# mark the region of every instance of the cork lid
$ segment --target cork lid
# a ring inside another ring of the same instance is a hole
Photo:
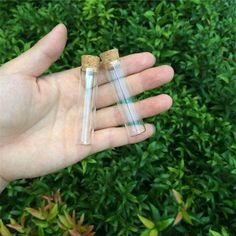
[[[100,54],[100,57],[104,66],[106,67],[104,68],[110,68],[111,66],[111,62],[117,60],[119,60],[119,54],[118,49],[115,48],[104,52]]]
[[[92,68],[96,71],[98,70],[100,59],[98,56],[88,55],[83,55],[81,58],[81,60],[82,70],[86,70],[86,68]]]

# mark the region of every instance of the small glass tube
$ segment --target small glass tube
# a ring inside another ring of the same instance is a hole
[[[126,129],[127,127],[128,133],[131,137],[132,136],[138,135],[144,132],[145,132],[145,127],[142,120],[139,115],[134,105],[133,100],[128,89],[123,71],[122,72],[121,64],[119,58],[119,54],[117,49],[113,49],[100,54],[101,58],[104,66],[108,73],[108,78],[113,85],[115,89],[116,95],[118,102],[117,102],[123,118]]]
[[[87,55],[83,55],[81,59],[82,64],[81,71],[80,97],[80,102],[82,106],[81,132],[80,140],[80,144],[87,145],[91,144],[94,130],[95,108],[95,96],[97,85],[97,73],[100,59],[96,56]]]

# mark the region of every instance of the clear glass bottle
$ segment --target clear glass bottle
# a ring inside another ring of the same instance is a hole
[[[92,142],[92,138],[94,130],[95,116],[95,96],[97,85],[97,76],[99,64],[100,60],[99,57],[90,55],[83,55],[81,58],[81,72],[80,95],[80,101],[82,109],[81,122],[81,127],[80,144],[87,145],[91,144]]]
[[[113,84],[116,94],[117,99],[117,103],[124,121],[124,123],[127,129],[130,136],[134,136],[142,133],[145,132],[145,127],[142,120],[139,115],[135,107],[127,85],[126,82],[124,74],[122,70],[121,63],[119,57],[119,53],[117,49],[113,49],[111,50],[110,50],[100,54],[100,57],[102,61],[104,68],[106,69],[109,81]]]

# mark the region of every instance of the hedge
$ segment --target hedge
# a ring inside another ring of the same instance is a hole
[[[32,180],[21,180],[13,182],[4,193],[0,194],[0,218],[6,225],[10,218],[18,219],[26,207],[35,207],[40,204],[42,195],[50,195],[59,189],[69,212],[76,211],[79,218],[84,213],[86,222],[95,226],[96,235],[118,236],[150,234],[151,228],[154,236],[159,228],[159,235],[233,235],[236,231],[236,106],[236,10],[236,0],[179,0],[174,1],[162,0],[154,1],[72,0],[58,1],[54,0],[26,1],[0,1],[0,63],[6,62],[32,46],[38,39],[49,31],[59,22],[63,22],[68,28],[68,42],[62,57],[49,69],[48,73],[79,66],[81,54],[97,54],[113,47],[118,47],[122,55],[144,51],[152,52],[156,58],[156,65],[169,64],[176,70],[174,80],[161,88],[146,92],[138,98],[143,98],[164,92],[173,96],[173,107],[169,112],[147,119],[156,125],[156,134],[142,143],[105,151],[92,156],[77,164],[54,174]],[[182,215],[183,219],[177,224],[172,223],[178,212]],[[44,229],[46,235],[54,235],[50,229]],[[149,224],[145,224],[144,219],[154,222],[155,227]],[[183,210],[187,201],[188,209]]]

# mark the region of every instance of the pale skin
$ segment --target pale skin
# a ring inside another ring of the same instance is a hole
[[[146,132],[134,137],[129,137],[125,127],[120,127],[122,120],[119,114],[112,86],[104,76],[100,76],[96,105],[97,109],[96,116],[96,126],[92,145],[86,146],[78,144],[80,121],[78,117],[81,107],[78,97],[80,73],[80,67],[48,75],[42,75],[62,54],[67,40],[67,30],[63,24],[59,24],[48,34],[30,49],[16,58],[6,63],[0,67],[0,193],[10,181],[23,178],[31,178],[45,175],[74,164],[92,154],[106,149],[142,141],[150,137],[154,132],[154,125],[145,123]],[[174,74],[172,67],[165,65],[154,68],[155,58],[151,53],[144,52],[126,56],[121,59],[128,86],[132,95],[136,95],[148,90],[156,88],[170,81]],[[156,115],[169,109],[173,103],[171,97],[165,94],[160,94],[135,103],[137,110],[143,118]]]

